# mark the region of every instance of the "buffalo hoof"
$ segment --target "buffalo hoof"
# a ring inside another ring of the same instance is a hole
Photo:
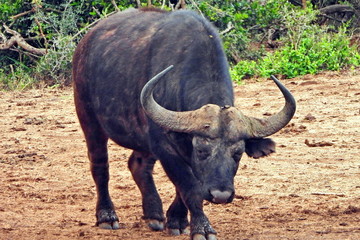
[[[111,223],[101,223],[97,226],[100,226],[98,227],[104,229],[115,230],[120,229],[120,226],[118,221],[115,221]]]
[[[160,231],[164,230],[164,222],[158,220],[152,219],[151,220],[147,220],[147,223],[150,229],[154,231]]]
[[[216,235],[214,234],[208,234],[206,237],[200,234],[195,234],[192,236],[192,240],[217,240]]]
[[[184,229],[169,229],[171,228],[167,229],[168,234],[174,236],[178,236],[182,234],[186,235],[190,234],[190,232],[188,228]]]
[[[119,220],[114,210],[110,209],[101,209],[103,210],[99,210],[96,215],[97,217],[97,221],[96,225],[103,229],[108,229],[113,230],[118,229],[120,228],[119,221]]]

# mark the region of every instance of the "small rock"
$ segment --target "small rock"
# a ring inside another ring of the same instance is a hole
[[[295,194],[289,194],[290,197],[301,197],[299,195]]]
[[[306,138],[305,143],[308,147],[321,147],[332,146],[335,144],[333,143],[324,141],[316,142],[313,140],[311,144],[310,141],[307,139]]]
[[[304,119],[306,121],[315,121],[316,119],[314,116],[309,113],[309,114],[306,115]]]

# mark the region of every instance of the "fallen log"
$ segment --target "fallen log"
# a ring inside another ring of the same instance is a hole
[[[0,50],[6,50],[16,45],[22,48],[27,51],[36,55],[43,55],[47,54],[47,50],[43,48],[37,48],[32,46],[28,43],[26,41],[21,35],[21,34],[14,30],[10,29],[7,25],[3,25],[5,29],[6,32],[12,35],[12,37],[8,39],[6,38],[4,34],[1,34],[2,41],[0,44]]]

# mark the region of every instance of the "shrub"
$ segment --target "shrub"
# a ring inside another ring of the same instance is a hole
[[[305,38],[299,41],[297,48],[295,49],[292,45],[288,44],[277,51],[268,53],[264,58],[257,61],[258,62],[246,60],[240,62],[234,66],[232,75],[236,81],[239,81],[246,76],[258,76],[267,77],[273,74],[281,74],[288,78],[292,78],[301,75],[318,73],[319,71],[326,70],[339,70],[342,68],[346,68],[360,65],[360,55],[355,46],[350,46],[350,41],[348,36],[343,31],[331,34],[327,33],[320,36],[316,36]]]
[[[212,22],[220,31],[224,43],[224,47],[230,62],[235,63],[244,58],[257,59],[264,53],[258,49],[254,50],[249,46],[250,38],[252,42],[260,42],[271,28],[281,29],[280,22],[281,16],[280,12],[281,6],[290,4],[285,0],[274,0],[262,1],[258,0],[254,1],[242,0],[229,0],[225,1],[215,0],[203,0],[199,2],[198,9],[194,6],[190,5],[188,7],[198,10]]]
[[[292,78],[300,75],[317,73],[323,70],[339,70],[343,68],[360,65],[360,55],[355,45],[350,47],[350,38],[348,35],[346,27],[342,27],[336,32],[328,28],[319,26],[314,24],[317,12],[309,8],[305,10],[296,10],[292,8],[285,7],[283,10],[284,22],[288,34],[281,39],[284,45],[275,51],[269,52],[262,58],[256,61],[245,60],[241,61],[234,66],[232,70],[232,74],[234,81],[241,81],[244,77],[255,76],[267,77],[273,74],[280,74],[288,78]]]
[[[196,0],[187,2],[187,8],[193,9],[200,12],[218,27],[224,44],[225,51],[232,66],[231,75],[236,80],[251,76],[267,76],[271,74],[282,74],[288,77],[293,77],[300,74],[313,73],[326,69],[337,70],[343,67],[359,65],[359,54],[354,47],[349,47],[349,40],[345,27],[336,33],[329,33],[328,29],[323,29],[315,24],[317,13],[308,3],[308,9],[297,8],[290,4],[288,0]],[[0,20],[21,34],[27,42],[36,48],[46,48],[48,53],[44,56],[37,56],[18,47],[14,47],[10,50],[2,51],[0,55],[0,87],[11,89],[17,87],[22,88],[41,81],[48,85],[60,85],[68,83],[70,79],[71,59],[75,47],[78,41],[92,23],[107,16],[117,8],[121,10],[136,6],[136,1],[120,0],[115,1],[117,6],[113,6],[113,1],[103,0],[88,1],[84,0],[35,0],[29,1],[12,0],[0,3]],[[266,52],[264,45],[265,39],[275,40],[280,43],[280,48],[273,52]],[[163,6],[164,0],[152,0],[154,6]],[[146,6],[148,1],[141,0],[141,5]]]

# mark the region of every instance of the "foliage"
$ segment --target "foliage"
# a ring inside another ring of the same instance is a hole
[[[281,74],[288,78],[292,78],[301,75],[318,73],[319,71],[326,70],[332,70],[336,71],[341,69],[360,65],[360,54],[355,46],[350,46],[350,42],[349,38],[346,34],[344,29],[337,33],[320,32],[320,28],[318,32],[311,32],[304,37],[297,41],[295,45],[290,42],[277,51],[268,53],[265,57],[257,61],[253,61],[245,60],[238,63],[231,71],[233,79],[236,81],[240,81],[244,77],[256,76],[267,77],[274,74]]]
[[[71,64],[70,63],[72,54],[79,37],[70,37],[79,31],[77,18],[82,12],[80,8],[72,6],[70,1],[62,5],[59,1],[32,1],[32,3],[25,4],[26,8],[22,8],[22,13],[28,13],[19,19],[12,20],[7,22],[14,31],[21,32],[23,39],[30,39],[26,42],[35,47],[48,49],[46,56],[39,56],[26,52],[19,48],[12,49],[12,51],[8,50],[0,57],[3,70],[0,73],[0,82],[9,89],[25,87],[39,81],[52,79],[46,84],[65,83],[64,79],[70,79]],[[21,76],[26,76],[25,79],[32,79],[23,84],[24,80]]]
[[[115,8],[122,10],[135,6],[136,1],[122,0],[117,0],[115,7],[111,1],[105,0],[85,1],[87,0],[9,0],[11,1],[0,0],[0,21],[12,27],[10,28],[16,31],[32,46],[36,48],[46,48],[48,53],[44,56],[39,56],[25,51],[18,47],[13,48],[10,50],[0,50],[0,88],[7,88],[9,89],[26,87],[38,82],[41,82],[47,85],[61,85],[69,83],[71,78],[71,61],[74,50],[78,42],[91,25],[100,19],[104,18],[114,12]],[[163,1],[153,1],[154,6],[160,6]],[[145,0],[141,3],[145,6]],[[9,33],[6,37],[10,38]]]
[[[239,61],[243,58],[253,58],[255,59],[261,56],[258,50],[253,51],[249,48],[250,38],[252,42],[259,41],[264,38],[270,28],[280,28],[280,22],[281,16],[279,11],[282,6],[288,4],[287,0],[269,0],[265,3],[264,1],[232,0],[223,1],[215,0],[201,0],[198,5],[198,9],[219,29],[222,34],[225,50],[231,62],[235,63]],[[193,5],[192,9],[196,9]]]
[[[21,10],[23,5],[23,1],[21,0],[1,0],[0,2],[0,6],[1,18],[0,16],[1,21],[3,21],[7,19],[11,16],[16,14],[20,10]]]
[[[20,62],[15,59],[11,59],[17,67],[18,66],[20,67],[14,71],[13,65],[9,65],[11,70],[10,74],[5,72],[4,68],[0,68],[0,89],[13,90],[15,89],[22,90],[27,88],[33,86],[35,79],[28,73],[32,70],[24,64]]]
[[[305,10],[290,4],[288,0],[187,0],[187,8],[197,11],[212,22],[219,30],[227,56],[232,66],[231,74],[236,81],[249,76],[267,76],[271,74],[281,74],[288,77],[293,77],[300,74],[313,73],[326,69],[337,70],[346,67],[359,65],[359,53],[356,48],[349,46],[350,27],[354,26],[354,21],[348,23],[348,27],[333,28],[318,26],[318,20],[319,12],[313,9],[311,2],[317,9],[333,3],[343,3],[343,1],[332,0],[326,1],[308,1],[308,6]],[[137,0],[96,0],[92,1],[82,0],[0,0],[0,21],[22,35],[28,44],[36,48],[46,49],[47,54],[43,56],[34,54],[16,46],[8,50],[0,50],[0,88],[15,89],[21,89],[41,83],[47,85],[61,85],[69,83],[71,78],[71,61],[73,52],[78,42],[86,31],[99,20],[108,16],[115,11],[137,6]],[[151,0],[154,6],[171,9],[169,2],[176,3],[176,0]],[[345,2],[360,11],[357,0],[349,0]],[[0,32],[6,33],[0,37],[9,39],[11,35],[0,25]],[[148,0],[140,0],[142,6],[147,6]]]

